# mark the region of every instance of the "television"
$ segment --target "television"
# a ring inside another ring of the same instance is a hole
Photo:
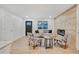
[[[58,29],[57,32],[58,35],[64,36],[65,34],[65,30],[63,29]]]

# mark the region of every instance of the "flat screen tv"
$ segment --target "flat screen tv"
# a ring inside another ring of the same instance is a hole
[[[64,36],[65,34],[65,30],[63,29],[58,29],[57,32],[58,35]]]

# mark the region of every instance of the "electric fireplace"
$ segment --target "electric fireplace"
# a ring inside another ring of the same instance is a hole
[[[58,35],[64,36],[65,34],[65,30],[63,29],[58,29],[57,32]]]

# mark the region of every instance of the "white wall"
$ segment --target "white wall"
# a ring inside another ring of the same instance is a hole
[[[2,38],[2,13],[0,9],[0,41]]]
[[[24,21],[32,21],[33,25],[33,29],[32,27],[33,31],[34,34],[35,30],[39,29],[38,28],[37,24],[39,20],[40,21],[48,21],[48,28],[49,30],[53,30],[54,32],[54,20],[52,19],[44,19],[40,18],[42,19],[38,18],[40,19],[27,19]]]
[[[0,29],[0,36],[1,40],[0,38],[1,41],[6,40],[14,40],[23,36],[24,36],[24,23],[23,19],[19,18],[21,17],[16,16],[13,14],[5,10],[1,9],[0,10],[0,27],[3,27],[1,28]],[[2,38],[1,39],[1,37],[2,37]]]
[[[79,51],[79,5],[77,5],[77,38],[76,43],[76,47]]]
[[[53,19],[28,19],[24,21],[23,19],[5,10],[0,8],[0,40],[14,40],[25,35],[25,21],[31,21],[29,20],[33,21],[33,28],[33,32],[36,32],[34,30],[37,30],[38,26],[37,28],[37,23],[39,20],[48,21],[48,29],[50,29],[54,30],[54,23]]]

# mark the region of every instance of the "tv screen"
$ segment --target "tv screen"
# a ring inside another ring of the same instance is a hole
[[[65,30],[61,29],[58,29],[57,32],[58,35],[64,36],[65,34]]]

